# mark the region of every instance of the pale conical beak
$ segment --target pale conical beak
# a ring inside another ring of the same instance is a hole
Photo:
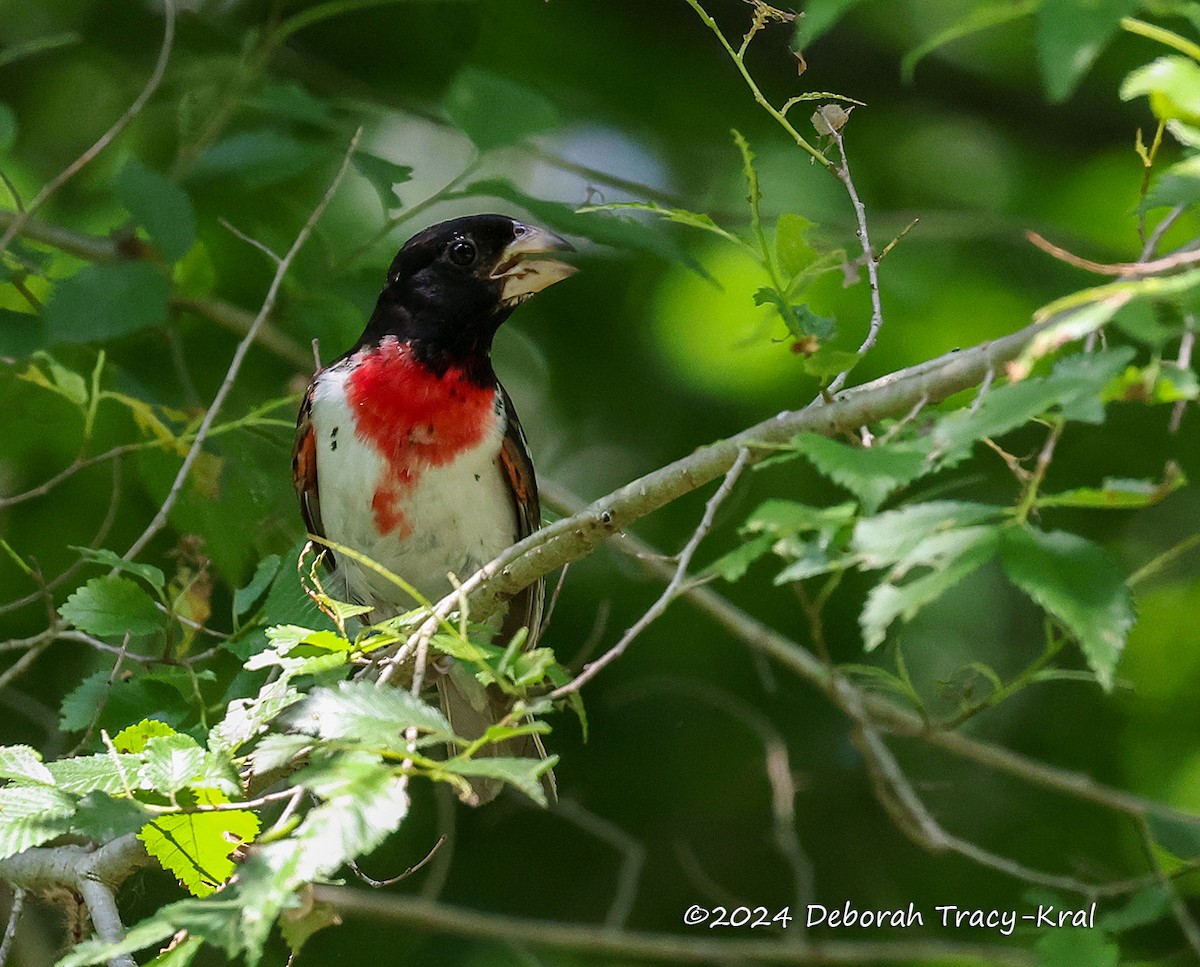
[[[556,260],[539,257],[548,253],[559,251],[574,251],[573,246],[560,236],[540,228],[518,224],[515,238],[503,251],[496,267],[491,274],[491,278],[503,280],[501,299],[503,304],[510,305],[523,300],[576,272],[578,267]]]

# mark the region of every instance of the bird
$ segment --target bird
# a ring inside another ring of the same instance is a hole
[[[310,535],[351,548],[399,576],[431,602],[452,591],[451,574],[462,580],[541,525],[538,489],[528,444],[513,402],[493,369],[490,350],[497,331],[519,304],[577,271],[575,266],[549,256],[573,249],[560,235],[504,215],[489,213],[456,218],[428,227],[405,242],[392,261],[376,305],[357,343],[314,375],[299,409],[292,470],[301,513]],[[457,735],[474,740],[509,711],[510,703],[494,685],[484,690],[469,672],[451,662],[449,672],[436,677],[440,702]],[[334,554],[330,590],[341,599],[371,607],[371,622],[411,610],[417,603],[374,569]],[[507,641],[522,628],[528,629],[527,648],[536,641],[542,614],[545,585],[540,580],[510,600],[497,629],[496,641]],[[538,735],[489,746],[493,754],[546,756]],[[493,781],[472,779],[477,804],[494,798],[501,786]],[[547,771],[542,786],[553,796],[553,776]]]

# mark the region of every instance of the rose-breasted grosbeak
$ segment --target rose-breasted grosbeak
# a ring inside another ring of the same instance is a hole
[[[526,441],[511,400],[491,367],[490,352],[495,332],[520,302],[576,271],[572,266],[542,256],[572,247],[554,234],[497,214],[461,217],[424,230],[405,243],[391,264],[383,291],[361,337],[348,352],[315,375],[300,409],[292,473],[308,531],[356,550],[401,577],[432,601],[451,591],[449,573],[464,578],[540,525],[538,492]],[[458,735],[475,738],[507,712],[502,694],[484,690],[468,672],[456,666],[437,680],[442,704]],[[343,556],[335,562],[333,586],[345,599],[373,607],[371,620],[380,620],[415,607],[406,594],[377,573]],[[498,632],[505,640],[523,626],[537,636],[545,590],[539,581],[510,602]],[[497,750],[497,754],[544,754],[538,742]],[[481,800],[496,795],[496,784],[478,783]]]

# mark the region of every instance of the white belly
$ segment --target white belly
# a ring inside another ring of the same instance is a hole
[[[384,461],[374,448],[357,437],[343,388],[345,373],[335,366],[323,374],[314,396],[313,417],[322,523],[328,540],[355,549],[405,580],[429,600],[436,601],[452,589],[448,574],[464,579],[516,541],[518,524],[510,493],[499,458],[503,433],[499,417],[480,445],[465,451],[444,465],[419,467],[413,484],[398,491],[395,506],[406,526],[380,534],[372,504],[377,491],[388,481]],[[413,600],[385,577],[341,555],[336,572],[350,600],[376,607],[371,619],[379,620],[417,606]]]

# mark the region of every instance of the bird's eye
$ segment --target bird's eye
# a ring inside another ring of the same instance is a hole
[[[449,259],[455,264],[461,266],[470,265],[476,258],[476,248],[471,242],[465,239],[458,239],[450,243],[447,252]]]

